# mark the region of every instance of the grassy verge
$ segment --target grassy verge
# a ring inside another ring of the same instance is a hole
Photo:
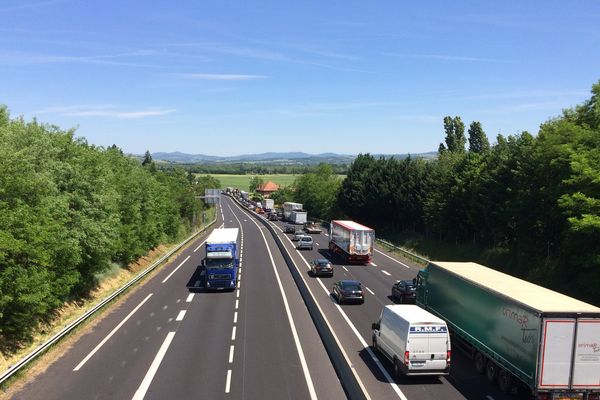
[[[472,261],[491,266],[501,266],[507,264],[509,255],[508,250],[501,248],[483,248],[478,246],[461,243],[451,243],[426,237],[415,233],[399,232],[386,232],[379,236],[389,242],[410,252],[430,260],[451,261]]]
[[[184,239],[183,237],[173,243],[162,244],[149,252],[146,256],[142,257],[124,268],[116,264],[112,265],[110,269],[97,276],[99,282],[95,289],[85,298],[66,303],[55,313],[55,317],[49,322],[39,326],[31,342],[13,354],[0,354],[0,371],[3,372],[27,355],[97,304],[120,288],[160,258]],[[76,340],[90,328],[94,326],[113,309],[124,301],[141,286],[143,282],[155,275],[168,261],[174,258],[188,246],[185,246],[173,255],[160,266],[147,275],[139,282],[95,314],[64,338],[2,385],[3,393],[0,393],[0,398],[9,398],[27,382],[43,371],[70,348]],[[217,208],[206,209],[206,223],[213,221]]]
[[[210,174],[221,182],[221,188],[231,187],[246,191],[248,191],[250,179],[257,175],[224,174]],[[274,174],[272,175],[258,175],[264,182],[271,181],[281,186],[290,186],[299,175],[291,174]],[[199,176],[204,176],[207,174],[196,174]]]

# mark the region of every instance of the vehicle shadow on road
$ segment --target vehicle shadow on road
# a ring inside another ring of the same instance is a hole
[[[195,293],[204,292],[204,276],[205,270],[202,265],[198,265],[195,270],[192,274],[186,285],[186,286],[190,292]]]
[[[342,258],[329,250],[330,249],[319,249],[318,252],[323,258],[328,259],[331,264],[333,265],[342,266],[346,265],[346,264]]]
[[[378,359],[387,372],[394,381],[396,383],[400,385],[420,385],[443,384],[438,376],[410,376],[412,377],[403,376],[396,378],[394,377],[393,366],[389,360],[371,347],[369,347]],[[372,358],[367,348],[362,349],[364,350],[359,351],[359,355],[361,358],[369,368],[375,377],[381,382],[388,383],[388,381],[383,373]]]

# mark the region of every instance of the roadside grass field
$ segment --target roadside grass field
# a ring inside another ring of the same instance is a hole
[[[257,175],[250,174],[246,175],[232,174],[209,174],[221,182],[221,188],[224,189],[227,187],[237,188],[248,192],[250,179]],[[297,177],[301,176],[301,174],[276,174],[272,175],[258,175],[264,182],[271,181],[281,186],[288,186],[292,184]],[[198,176],[204,176],[208,174],[195,174]]]

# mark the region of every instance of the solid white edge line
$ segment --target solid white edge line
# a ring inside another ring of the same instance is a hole
[[[353,365],[329,321],[312,291],[312,290],[305,280],[303,275],[296,264],[294,262],[294,265],[315,303],[317,307],[334,338],[339,348],[343,355],[346,362],[350,368],[365,396],[369,400],[371,399],[361,379]],[[317,279],[320,285],[327,294],[328,299],[329,297],[329,292],[320,279]],[[302,260],[305,264],[306,268],[310,270],[310,266],[302,254],[300,254]],[[283,236],[288,240],[289,244],[293,247],[294,245],[287,235]],[[286,248],[287,253],[291,256],[290,251]]]
[[[192,251],[195,252],[201,248],[204,244],[206,242],[206,238],[204,241],[200,243],[201,244]]]
[[[362,337],[354,325],[350,320],[339,304],[334,304],[361,344],[367,351],[371,358],[375,363],[397,395],[403,400],[408,400],[385,368],[367,343]],[[317,306],[321,313],[344,355],[349,366],[353,365],[352,364],[347,356],[332,327],[329,323],[317,301]],[[370,398],[355,369],[356,368],[351,368],[366,397]],[[321,279],[316,279],[326,294],[329,299],[330,297],[330,291],[326,288]],[[301,258],[304,262],[307,268],[310,268],[308,263],[302,254],[300,254]],[[310,288],[306,285],[310,293],[314,297]],[[303,276],[302,278],[306,284]]]
[[[180,267],[191,258],[191,256],[187,256],[170,274],[161,282],[164,283],[180,268]]]
[[[274,261],[273,256],[263,231],[255,220],[252,218],[251,220],[257,227],[263,238],[263,240],[267,249],[273,270],[281,293],[289,323],[300,360],[311,399],[315,400],[318,398],[316,392],[304,354],[295,325],[294,321],[281,280]]]
[[[176,321],[182,321],[186,313],[186,310],[180,310],[180,311],[177,317],[176,316]]]
[[[230,388],[231,378],[232,371],[230,368],[227,372],[226,384],[225,389],[225,393],[229,393],[230,392]]]
[[[234,345],[232,345],[230,346],[229,359],[229,363],[232,363],[233,362],[234,350]]]
[[[388,276],[391,276],[391,274],[385,270],[382,270],[381,272]]]
[[[186,299],[186,302],[192,302],[194,295],[194,293],[190,293]]]
[[[150,293],[147,297],[140,302],[112,331],[83,359],[72,371],[78,371],[97,351],[108,341],[135,312],[154,294]]]
[[[154,359],[142,382],[131,400],[142,400],[144,397],[162,361],[175,334],[175,332],[169,332]]]
[[[409,266],[394,258],[374,248],[374,251],[384,256],[401,265],[405,267],[406,268],[410,269],[410,266]]]
[[[234,341],[236,337],[236,328],[237,330],[236,326],[233,326],[232,331],[231,340]]]

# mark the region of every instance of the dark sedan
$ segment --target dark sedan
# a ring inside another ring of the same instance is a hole
[[[322,276],[324,275],[329,276],[333,276],[334,272],[333,273],[333,268],[330,262],[326,259],[316,259],[311,262],[311,272],[312,276]]]
[[[392,299],[397,301],[400,303],[415,303],[416,299],[416,286],[412,280],[401,280],[394,284],[392,288]]]
[[[361,304],[364,303],[364,298],[361,284],[359,281],[351,280],[342,280],[336,282],[333,287],[333,294],[339,304],[350,302],[357,302]]]

